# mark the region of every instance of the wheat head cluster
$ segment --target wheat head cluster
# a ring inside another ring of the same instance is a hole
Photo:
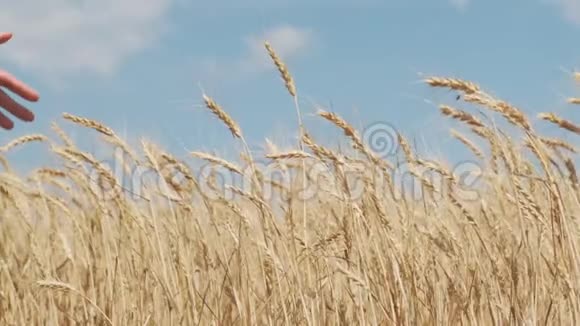
[[[456,78],[432,77],[423,79],[427,87],[455,93],[460,101],[439,105],[442,118],[454,120],[458,127],[449,131],[481,167],[477,199],[467,200],[462,196],[462,178],[446,163],[421,156],[402,133],[395,135],[401,151],[394,158],[377,155],[353,125],[337,114],[320,108],[317,116],[338,129],[352,146],[351,151],[323,145],[302,124],[297,87],[289,69],[267,41],[264,46],[288,91],[290,107],[296,110],[300,138],[295,147],[284,151],[269,141],[261,158],[247,146],[242,127],[211,96],[203,94],[204,107],[220,121],[240,147],[239,161],[230,161],[210,152],[191,152],[190,157],[210,168],[209,177],[200,179],[193,166],[148,140],[133,148],[113,130],[99,122],[65,112],[62,122],[90,129],[111,149],[122,150],[122,169],[146,168],[162,181],[166,191],[145,181],[138,197],[124,190],[122,181],[90,153],[78,147],[56,122],[51,125],[55,137],[37,134],[17,138],[1,147],[0,198],[0,325],[580,325],[580,194],[575,143],[541,135],[534,129],[538,124],[553,126],[576,141],[580,126],[549,111],[531,119],[519,108],[484,91],[478,84]],[[38,168],[22,177],[13,171],[4,154],[33,141],[47,145],[60,164]],[[394,169],[404,161],[421,192],[421,199],[412,198],[392,179]],[[330,183],[315,199],[305,200],[299,192],[307,182]],[[251,180],[248,187],[218,184],[219,170]],[[282,183],[263,171],[257,159],[269,160],[270,166],[292,177]],[[325,179],[311,179],[309,171],[313,163],[326,169]],[[352,195],[353,169],[364,190],[357,196]],[[103,196],[105,190],[119,190],[115,196]],[[441,182],[434,182],[424,171],[440,177]],[[571,111],[580,99],[570,98]],[[505,125],[494,124],[494,115]],[[235,196],[225,197],[224,188]],[[266,194],[266,186],[277,195]]]

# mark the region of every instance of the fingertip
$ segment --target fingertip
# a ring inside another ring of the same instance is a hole
[[[30,94],[27,100],[31,101],[32,102],[38,102],[40,98],[40,95],[37,93],[35,92]]]
[[[4,120],[0,122],[0,125],[3,129],[8,130],[12,130],[14,127],[14,123],[12,121],[8,120]]]
[[[1,32],[0,35],[0,43],[4,43],[10,40],[13,36],[13,34],[8,32]]]
[[[25,122],[33,122],[35,118],[35,116],[32,112],[28,112],[28,114],[27,114],[22,117]]]
[[[40,97],[39,93],[35,90],[31,88],[26,85],[22,84],[23,85],[19,85],[12,88],[13,91],[26,100],[30,102],[35,102],[39,101]]]
[[[37,102],[40,98],[40,96],[38,92],[32,89],[27,86],[23,86],[18,89],[15,89],[16,93],[26,100],[30,102]]]
[[[0,127],[6,130],[10,130],[13,129],[14,125],[13,121],[5,115],[2,113],[0,113]]]
[[[26,85],[22,85],[20,88],[19,95],[28,101],[32,102],[36,102],[40,99],[40,95],[39,92],[34,89],[33,89]]]

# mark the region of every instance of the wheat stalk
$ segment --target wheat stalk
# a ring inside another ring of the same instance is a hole
[[[232,172],[236,173],[240,175],[244,175],[241,168],[230,162],[216,156],[212,155],[208,153],[200,152],[190,152],[190,155],[207,161],[212,163],[223,167]]]
[[[406,159],[408,163],[414,163],[416,159],[414,155],[408,142],[402,134],[398,133],[397,136],[398,137],[398,141],[402,149]]]
[[[442,114],[458,120],[466,123],[470,126],[475,127],[483,127],[485,126],[479,119],[472,115],[467,112],[460,110],[454,108],[447,105],[441,105],[440,108]]]
[[[479,86],[472,82],[467,81],[455,78],[441,77],[429,77],[423,81],[431,86],[431,87],[448,88],[468,94],[473,94],[479,92],[480,90]]]
[[[104,311],[92,300],[84,294],[79,291],[69,284],[64,282],[49,280],[42,280],[36,282],[39,287],[51,290],[57,291],[61,291],[70,292],[78,295],[91,304],[107,322],[108,324],[112,325],[114,324]]]
[[[47,137],[43,135],[39,134],[30,134],[32,135],[28,135],[22,136],[13,140],[7,144],[1,147],[0,146],[0,151],[2,152],[6,152],[13,148],[27,143],[34,142],[42,142],[47,141]]]
[[[116,136],[115,135],[112,129],[111,129],[100,122],[90,119],[70,114],[71,113],[63,113],[63,118],[72,122],[79,125],[95,130],[103,134],[112,137]]]
[[[51,128],[57,135],[66,146],[70,147],[74,147],[74,143],[72,140],[56,122],[52,122],[51,124]]]
[[[234,137],[238,138],[242,138],[242,135],[240,127],[237,124],[214,100],[207,95],[203,94],[203,99],[207,108],[220,120],[226,125]]]
[[[560,148],[565,149],[568,151],[572,153],[578,153],[576,148],[572,145],[560,139],[549,138],[543,137],[538,137],[540,141],[541,141],[546,145],[551,148]]]
[[[305,152],[299,151],[287,151],[289,152],[277,153],[267,154],[266,157],[270,159],[278,160],[291,159],[303,159],[312,158],[312,155],[309,154]]]
[[[540,113],[538,116],[540,119],[548,121],[559,126],[559,127],[567,130],[577,134],[580,134],[580,126],[575,125],[575,124],[570,121],[563,119],[557,116],[553,113]]]
[[[288,91],[292,97],[296,97],[296,89],[294,81],[287,68],[285,64],[277,54],[267,40],[264,45],[270,57],[274,63],[278,70],[283,80]]]
[[[457,139],[467,147],[480,159],[484,159],[484,155],[482,151],[470,140],[462,134],[457,131],[451,128],[450,132],[453,137]]]
[[[487,94],[483,92],[478,92],[465,95],[464,100],[468,102],[478,104],[483,106],[491,110],[502,114],[510,123],[514,125],[522,128],[527,131],[531,131],[531,125],[526,117],[521,110],[510,104],[504,101],[498,100]]]

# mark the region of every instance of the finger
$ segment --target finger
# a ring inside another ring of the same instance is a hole
[[[20,81],[10,74],[4,71],[0,71],[0,86],[7,88],[11,91],[17,94],[26,100],[34,102],[38,101],[39,97],[39,93],[27,85]]]
[[[12,33],[2,32],[0,32],[0,44],[6,43],[8,41],[13,37]]]
[[[0,106],[2,107],[20,120],[29,122],[34,120],[34,113],[29,110],[20,104],[15,101],[8,95],[4,91],[0,90]]]
[[[14,125],[14,124],[11,119],[10,119],[5,115],[1,112],[0,113],[0,127],[4,129],[9,130],[13,129]]]

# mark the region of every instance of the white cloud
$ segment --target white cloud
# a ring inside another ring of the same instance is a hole
[[[166,25],[164,19],[170,8],[172,0],[54,0],[48,1],[26,0],[4,1],[0,14],[3,30],[14,33],[14,38],[0,48],[0,58],[34,72],[41,77],[51,79],[71,73],[89,72],[104,75],[111,74],[130,56],[153,45],[165,31]]]
[[[551,3],[560,7],[560,9],[567,20],[573,23],[580,25],[580,0],[550,0]]]
[[[289,60],[305,53],[313,43],[314,36],[312,31],[308,29],[296,27],[289,25],[282,25],[273,28],[258,36],[255,35],[245,38],[248,52],[247,57],[243,58],[240,62],[242,69],[259,70],[267,69],[272,67],[271,59],[268,55],[263,43],[268,40],[278,55],[284,60]]]
[[[314,46],[315,34],[311,29],[298,27],[290,25],[279,25],[269,29],[262,33],[247,36],[242,39],[244,47],[240,55],[232,58],[219,59],[215,58],[209,58],[200,61],[201,76],[197,76],[204,83],[211,82],[217,82],[221,80],[236,78],[262,72],[268,70],[275,69],[271,60],[264,46],[264,41],[268,41],[284,62],[288,63],[294,59],[306,54]]]
[[[453,6],[459,10],[465,10],[469,4],[470,4],[471,0],[449,0],[452,6]]]
[[[368,8],[380,6],[385,4],[385,0],[319,0],[315,1],[307,0],[235,0],[237,1],[227,0],[197,1],[185,0],[180,1],[187,2],[186,6],[202,11],[215,10],[255,10],[259,8],[261,10],[282,10],[288,8],[312,9],[313,8],[330,8],[334,9],[339,8],[354,8],[358,9],[363,8]]]

